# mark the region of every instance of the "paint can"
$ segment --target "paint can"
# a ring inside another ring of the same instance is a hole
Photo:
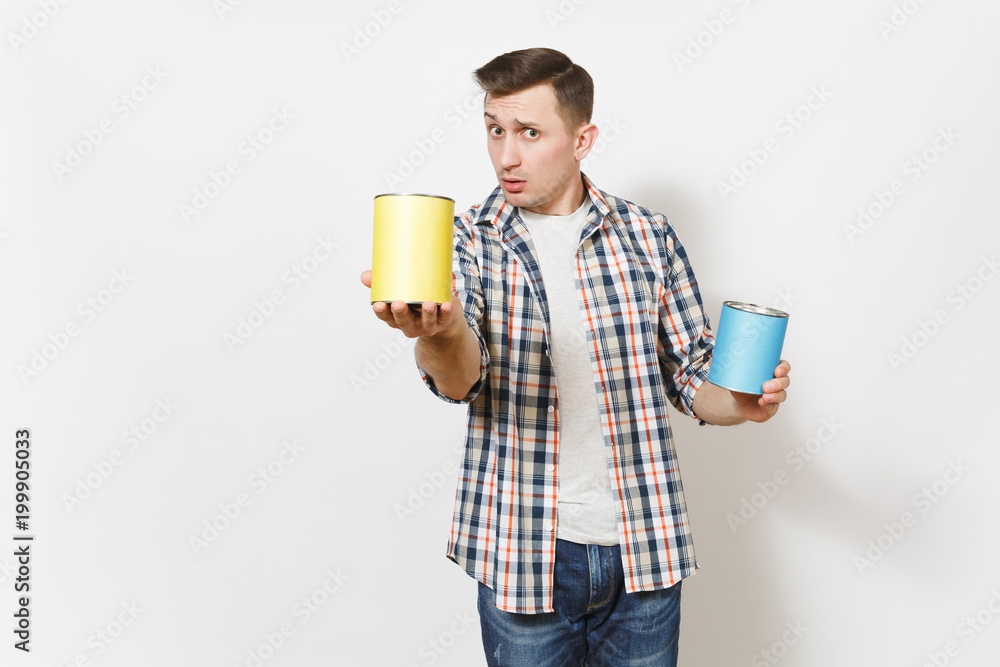
[[[788,314],[776,309],[735,301],[724,301],[715,339],[715,344],[708,378],[713,384],[730,390],[752,394],[763,394],[763,383],[774,378],[774,371],[780,362],[782,348],[788,321]]]
[[[453,199],[436,195],[389,193],[376,196],[374,200],[374,218],[371,287],[371,303],[401,301],[408,303],[412,309],[419,309],[425,300],[443,304],[452,300],[452,280],[454,205]]]

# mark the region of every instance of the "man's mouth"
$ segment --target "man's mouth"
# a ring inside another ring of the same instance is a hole
[[[524,180],[505,177],[501,180],[506,190],[510,192],[520,192],[524,187],[526,182]]]

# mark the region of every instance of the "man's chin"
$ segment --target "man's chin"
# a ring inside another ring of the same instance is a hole
[[[516,206],[524,207],[533,205],[531,196],[523,191],[517,192],[512,192],[507,188],[501,184],[501,189],[507,201]]]

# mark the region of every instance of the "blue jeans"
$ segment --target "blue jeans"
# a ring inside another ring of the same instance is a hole
[[[619,546],[583,545],[557,539],[553,606],[556,611],[539,614],[515,614],[495,608],[495,593],[483,583],[479,584],[478,607],[487,662],[492,667],[557,667],[584,665],[591,667],[676,667],[680,614],[681,581],[666,589],[629,593],[624,590],[624,577]]]

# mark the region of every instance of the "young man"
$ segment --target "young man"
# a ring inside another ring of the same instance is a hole
[[[479,609],[485,653],[489,665],[675,665],[677,656],[681,581],[697,569],[681,480],[667,415],[667,403],[702,423],[729,424],[770,419],[785,399],[790,365],[783,360],[762,395],[737,394],[706,382],[714,340],[685,250],[664,216],[599,190],[579,169],[599,134],[592,122],[593,83],[586,71],[552,49],[530,49],[501,55],[475,72],[485,93],[484,114],[488,151],[500,184],[483,203],[455,218],[453,301],[439,306],[429,301],[415,314],[403,302],[372,304],[377,317],[416,340],[415,359],[424,383],[444,401],[468,404],[467,435],[447,555],[479,582]],[[370,271],[361,280],[370,287]]]

